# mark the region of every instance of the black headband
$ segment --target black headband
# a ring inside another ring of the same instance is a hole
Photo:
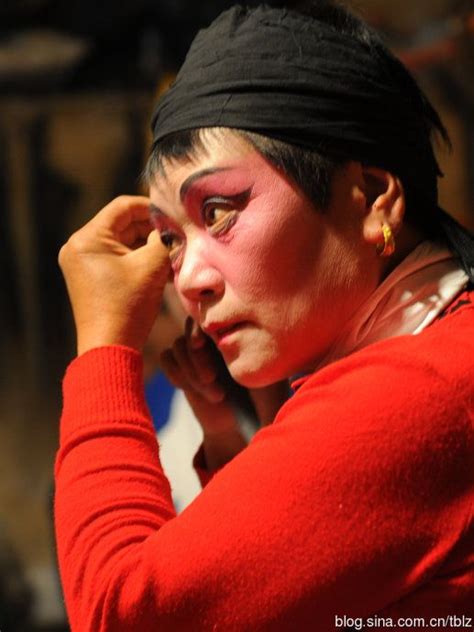
[[[152,126],[155,142],[174,132],[190,129],[221,126],[253,131],[297,145],[314,149],[326,146],[340,152],[342,158],[358,160],[390,170],[423,195],[427,202],[436,203],[438,166],[430,143],[429,130],[422,113],[422,99],[414,81],[404,68],[376,38],[369,45],[336,31],[332,26],[292,11],[261,6],[251,10],[237,6],[220,15],[209,28],[199,32],[175,81],[159,102],[153,117]]]

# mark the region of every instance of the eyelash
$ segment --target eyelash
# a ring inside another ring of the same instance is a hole
[[[178,236],[170,230],[165,230],[160,233],[160,239],[164,246],[168,249],[170,258],[172,264],[176,264],[181,253],[181,249],[177,245],[173,250],[173,242]],[[179,250],[176,252],[177,248]]]
[[[201,209],[201,218],[202,222],[213,236],[218,236],[226,233],[237,221],[240,210],[244,207],[248,200],[251,190],[251,188],[241,194],[234,196],[230,199],[218,197],[210,198],[206,199]],[[160,234],[161,241],[170,252],[170,258],[173,265],[178,265],[180,257],[182,253],[182,247],[176,246],[173,250],[173,240],[180,239],[178,235],[170,230],[163,230]],[[216,220],[214,224],[208,224],[208,213],[213,210],[221,210],[225,212],[225,217]]]
[[[223,200],[214,199],[206,202],[203,206],[201,212],[201,217],[203,223],[212,235],[219,235],[228,231],[237,221],[239,210],[235,208],[235,204],[230,205],[229,203]],[[224,213],[224,217],[218,218],[209,216],[212,211],[221,211]]]

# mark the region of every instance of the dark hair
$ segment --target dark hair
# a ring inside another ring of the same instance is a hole
[[[352,159],[357,160],[357,156],[352,156],[351,147],[343,142],[327,141],[312,149],[291,144],[267,135],[234,128],[235,133],[246,139],[268,160],[292,180],[308,197],[318,209],[325,210],[330,200],[332,178],[336,167]],[[419,119],[432,143],[438,138],[450,147],[449,136],[439,116],[410,73],[381,43],[379,35],[361,19],[335,0],[320,0],[295,3],[290,10],[316,19],[334,28],[337,32],[357,40],[361,44],[370,49],[371,54],[381,56],[391,79],[412,102],[419,115]],[[474,280],[474,238],[454,220],[438,207],[427,201],[432,197],[432,191],[420,191],[416,185],[416,173],[412,181],[402,178],[406,203],[406,219],[427,237],[445,242],[461,258],[463,265],[470,277]],[[162,170],[165,160],[179,160],[190,157],[198,150],[205,150],[202,134],[203,128],[174,132],[154,144],[144,174],[145,179],[151,182],[158,171]]]
[[[318,152],[290,144],[286,142],[246,130],[232,129],[235,134],[248,141],[253,147],[286,176],[290,178],[307,196],[312,203],[319,209],[327,208],[330,198],[330,186],[333,174],[338,164],[344,163],[346,159],[332,157],[324,152]],[[165,161],[177,161],[190,158],[195,155],[197,151],[206,151],[202,136],[205,128],[185,130],[168,135],[153,147],[144,172],[144,178],[149,184],[157,173],[162,172]],[[208,132],[218,134],[222,128],[209,128]]]
[[[336,166],[350,159],[353,150],[342,142],[337,146],[334,140],[314,149],[303,148],[268,136],[249,131],[235,130],[239,134],[244,137],[271,162],[289,176],[308,196],[318,208],[324,209],[329,202],[330,184]],[[357,16],[335,0],[305,1],[292,3],[290,10],[326,23],[339,33],[356,40],[374,55],[381,56],[381,48],[388,53],[381,43],[378,33]],[[393,80],[400,84],[400,90],[407,94],[421,113],[420,120],[431,136],[438,135],[449,145],[449,137],[437,113],[419,88],[416,82],[402,64],[389,54],[384,54],[384,61],[389,63],[389,70]],[[186,130],[171,135],[156,144],[152,149],[151,155],[145,174],[149,180],[162,164],[162,159],[178,159],[188,157],[196,148],[203,149],[199,130]],[[411,217],[411,209],[416,208],[418,216],[426,205],[421,196],[407,182],[403,182],[407,201],[407,218],[416,224],[416,216]],[[426,232],[426,222],[422,222]]]

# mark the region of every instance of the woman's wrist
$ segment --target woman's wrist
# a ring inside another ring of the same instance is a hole
[[[143,334],[136,336],[131,332],[127,332],[115,327],[111,327],[109,323],[101,327],[99,323],[95,323],[90,329],[85,328],[81,330],[78,327],[77,336],[77,356],[81,355],[94,348],[109,346],[119,346],[131,348],[141,353],[145,342]]]

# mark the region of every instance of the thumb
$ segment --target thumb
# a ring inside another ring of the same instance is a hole
[[[168,250],[166,246],[162,243],[161,238],[157,230],[153,230],[148,234],[146,246],[149,246],[163,252],[164,256],[168,257]]]
[[[169,251],[163,244],[157,231],[152,230],[148,236],[146,244],[129,254],[149,275],[157,276],[162,280],[164,285],[167,281],[170,269]]]

